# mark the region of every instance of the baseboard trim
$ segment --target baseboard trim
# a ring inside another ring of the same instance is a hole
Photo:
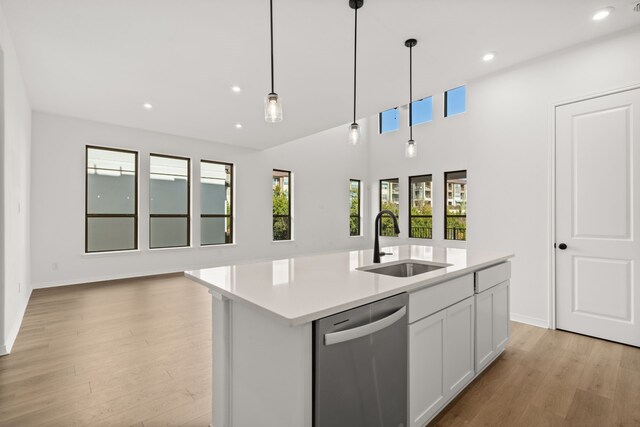
[[[12,328],[9,333],[4,344],[0,348],[0,356],[9,355],[11,352],[21,326],[32,292],[31,289],[25,301],[25,302],[20,309],[17,317]]]
[[[44,289],[53,287],[66,286],[91,283],[137,278],[171,275],[182,275],[184,270],[156,270],[158,271],[153,271],[134,273],[117,274],[113,275],[98,276],[67,280],[61,280],[36,283],[32,284],[34,289]]]
[[[547,329],[549,328],[549,324],[548,320],[540,319],[528,316],[511,313],[510,318],[512,320],[520,323],[524,323],[529,325]]]

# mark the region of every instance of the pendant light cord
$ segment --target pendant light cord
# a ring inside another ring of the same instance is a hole
[[[410,140],[413,140],[412,133],[412,126],[413,122],[412,117],[412,46],[410,46],[410,94],[409,111],[410,133]]]
[[[273,0],[270,0],[270,27],[271,49],[271,93],[275,93],[274,88],[274,55],[273,44],[274,46],[273,39]]]
[[[357,57],[357,13],[358,7],[356,1],[356,6],[354,10],[355,21],[354,30],[355,28],[354,43],[354,96],[353,119],[353,123],[356,123],[356,93],[357,95],[356,88],[357,90],[356,83]]]

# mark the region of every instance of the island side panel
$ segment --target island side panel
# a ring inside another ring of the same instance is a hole
[[[268,315],[246,304],[229,300],[229,336],[230,340],[229,367],[229,389],[230,393],[228,426],[295,427],[312,427],[312,324],[308,323],[300,326],[290,326],[284,321]]]
[[[230,427],[229,416],[230,418],[229,394],[230,386],[229,382],[230,364],[230,320],[229,313],[230,301],[225,297],[212,290],[209,291],[212,296],[212,425],[214,427]]]

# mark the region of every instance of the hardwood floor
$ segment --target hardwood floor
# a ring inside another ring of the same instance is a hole
[[[34,291],[12,354],[0,358],[0,426],[206,426],[210,423],[211,387],[211,298],[204,288],[180,276],[165,276],[46,289]],[[513,323],[511,343],[499,360],[491,366],[431,424],[437,426],[640,426],[640,349],[559,331],[554,331]]]
[[[434,426],[592,426],[596,427],[615,426],[640,426],[640,349],[558,330],[548,330],[512,322],[512,336],[508,347],[496,362],[492,365],[430,424]]]
[[[34,290],[12,354],[0,358],[0,426],[180,426],[209,426],[211,410],[211,311],[210,296],[204,288],[181,276],[159,277]]]

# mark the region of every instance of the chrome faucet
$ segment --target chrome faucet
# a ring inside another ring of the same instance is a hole
[[[380,263],[380,257],[388,254],[380,251],[379,246],[379,231],[381,220],[382,215],[385,214],[389,215],[392,219],[394,224],[394,232],[397,234],[401,233],[398,225],[397,218],[394,213],[388,210],[381,210],[377,215],[375,219],[375,239],[374,244],[373,263]]]

